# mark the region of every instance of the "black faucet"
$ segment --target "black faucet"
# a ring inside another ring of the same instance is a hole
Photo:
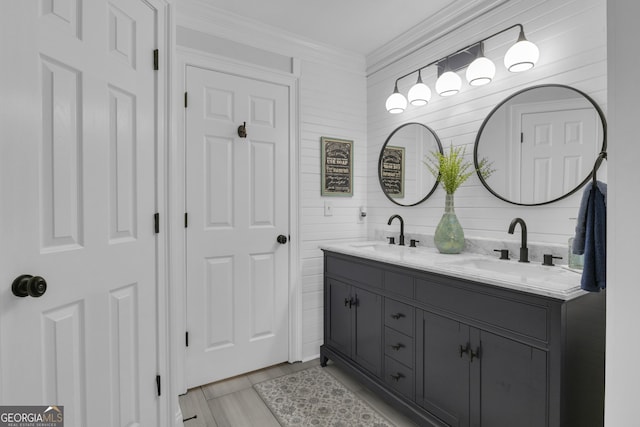
[[[508,231],[509,234],[513,234],[515,229],[516,224],[520,224],[521,230],[522,235],[521,240],[520,257],[519,262],[523,262],[528,263],[529,261],[528,257],[527,238],[527,231],[526,224],[524,220],[520,218],[514,218],[510,224]]]
[[[393,219],[398,218],[400,222],[400,228],[399,245],[403,246],[405,245],[404,238],[405,240],[404,233],[404,223],[403,218],[399,215],[395,215],[391,216],[388,221],[388,225],[391,225]]]

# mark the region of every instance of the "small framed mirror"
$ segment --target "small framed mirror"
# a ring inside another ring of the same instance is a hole
[[[581,91],[565,85],[547,84],[528,88],[511,95],[494,108],[483,122],[476,137],[474,152],[476,169],[483,158],[490,162],[493,173],[486,180],[479,174],[480,181],[493,195],[512,204],[531,206],[553,203],[574,193],[590,179],[599,153],[606,150],[606,123],[603,113],[595,101]]]
[[[387,138],[380,152],[378,167],[379,183],[384,194],[394,203],[401,206],[415,206],[426,200],[437,189],[438,181],[423,163],[423,158],[433,152],[443,153],[442,145],[436,133],[429,127],[419,123],[406,123],[395,129]]]

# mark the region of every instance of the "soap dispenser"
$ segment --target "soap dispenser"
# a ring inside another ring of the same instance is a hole
[[[573,236],[568,239],[568,268],[578,269],[582,270],[584,262],[584,255],[574,254],[573,251],[573,244],[575,237]],[[577,220],[577,218],[568,218],[572,220]]]

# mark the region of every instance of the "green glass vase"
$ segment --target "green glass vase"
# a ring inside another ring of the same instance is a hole
[[[463,251],[465,241],[464,240],[464,232],[456,216],[454,209],[454,195],[447,193],[445,203],[445,211],[435,231],[434,240],[435,245],[439,252],[445,254],[457,254]]]

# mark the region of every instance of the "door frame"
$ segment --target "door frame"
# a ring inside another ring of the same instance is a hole
[[[185,122],[184,94],[186,89],[186,67],[191,66],[285,86],[289,88],[289,230],[291,238],[289,240],[288,339],[288,361],[293,362],[302,360],[302,298],[299,261],[300,242],[299,223],[300,214],[298,177],[299,173],[299,86],[300,64],[298,59],[292,59],[292,73],[287,73],[209,53],[176,45],[176,55],[173,94],[174,104],[172,121],[176,126],[168,156],[169,184],[169,259],[168,268],[169,280],[172,285],[169,291],[169,315],[171,322],[169,331],[171,346],[173,378],[176,382],[176,391],[181,394],[187,392],[186,373],[186,349],[185,344],[186,322],[186,230],[184,226],[186,205],[185,178],[185,139],[186,135]]]

